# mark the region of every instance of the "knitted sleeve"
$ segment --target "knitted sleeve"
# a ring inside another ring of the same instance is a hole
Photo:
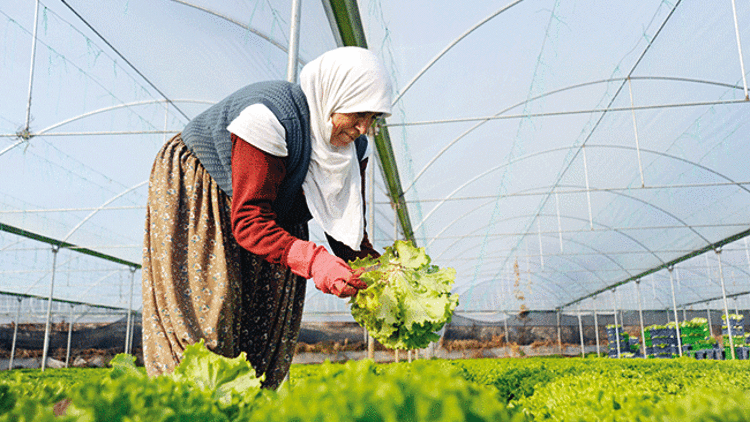
[[[233,192],[231,216],[233,233],[239,245],[250,252],[263,258],[269,262],[287,264],[288,253],[292,243],[298,239],[276,224],[276,216],[271,207],[277,195],[278,187],[286,173],[284,159],[264,152],[232,134],[232,178]],[[370,243],[366,231],[359,251],[355,251],[326,234],[332,253],[347,261],[366,256],[380,257],[380,255]],[[364,179],[367,160],[364,160],[361,165],[362,188],[364,197]]]
[[[284,159],[264,152],[232,134],[232,180],[233,192],[231,216],[233,235],[240,246],[272,263],[286,263],[288,252],[291,245],[297,239],[277,224],[276,215],[270,206],[276,199],[278,188],[286,173]]]

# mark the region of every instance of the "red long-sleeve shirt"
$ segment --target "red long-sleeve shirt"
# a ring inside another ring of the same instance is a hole
[[[232,181],[233,193],[231,215],[233,233],[240,246],[272,263],[280,263],[286,265],[290,245],[298,239],[281,227],[271,206],[276,199],[279,187],[286,174],[285,158],[274,156],[264,152],[232,134]],[[365,231],[363,240],[359,251],[355,251],[326,234],[332,252],[346,261],[369,255],[377,258],[380,254],[371,246]],[[302,222],[309,220],[309,212],[301,189],[290,213]],[[364,178],[367,159],[361,161],[362,193],[364,198]]]

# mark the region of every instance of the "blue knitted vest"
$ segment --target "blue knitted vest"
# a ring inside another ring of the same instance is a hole
[[[275,213],[283,219],[296,199],[308,170],[311,152],[309,113],[306,97],[298,85],[283,81],[267,81],[249,85],[235,92],[206,110],[190,121],[182,132],[182,140],[198,159],[218,185],[228,196],[232,196],[231,159],[232,142],[227,127],[245,108],[253,104],[261,103],[268,107],[285,129],[288,155],[286,159],[286,176],[279,187],[276,201],[272,205]],[[358,157],[361,161],[367,146],[367,137],[363,135],[356,140],[356,146]]]
[[[231,159],[231,135],[226,128],[246,107],[260,102],[270,109],[285,129],[288,155],[286,159],[287,174],[279,189],[277,199],[273,205],[274,211],[279,215],[285,214],[290,207],[301,186],[309,166],[311,148],[310,137],[309,113],[306,97],[299,86],[285,81],[269,81],[252,84],[235,92],[206,110],[190,121],[182,132],[182,138],[187,147],[192,151],[218,185],[228,196],[232,196]]]

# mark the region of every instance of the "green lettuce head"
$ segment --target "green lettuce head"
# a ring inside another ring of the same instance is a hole
[[[458,303],[458,295],[450,292],[455,279],[455,270],[451,268],[440,268],[430,264],[430,259],[422,248],[416,248],[409,242],[397,240],[392,247],[387,247],[383,255],[379,258],[358,259],[351,263],[352,269],[364,271],[360,277],[369,286],[350,299],[352,315],[357,322],[368,330],[369,334],[386,347],[393,349],[417,349],[426,347],[429,343],[440,339],[436,332],[450,321],[454,310]]]

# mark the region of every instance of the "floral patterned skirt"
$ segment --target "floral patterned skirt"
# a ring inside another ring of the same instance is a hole
[[[244,351],[259,376],[265,373],[264,388],[277,388],[288,372],[299,334],[307,280],[294,274],[285,266],[270,263],[250,253],[237,244],[231,230],[231,199],[218,186],[205,169],[177,135],[165,144],[156,157],[150,178],[144,240],[142,274],[144,363],[150,376],[171,372],[180,361],[185,347],[202,339],[210,350],[227,357],[235,357]],[[288,230],[293,236],[308,239],[307,225],[302,224]]]

